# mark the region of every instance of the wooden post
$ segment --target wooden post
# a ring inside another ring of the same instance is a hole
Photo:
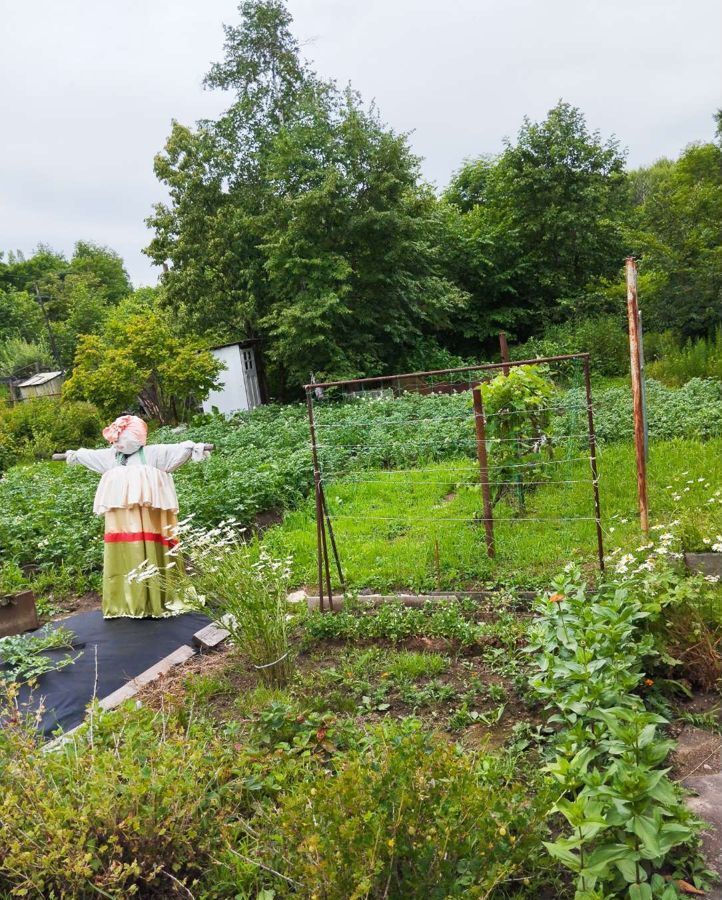
[[[649,444],[648,423],[647,402],[646,379],[644,348],[644,336],[641,310],[638,309],[638,333],[641,381],[642,406],[644,429],[644,452],[645,462],[649,462]]]
[[[588,426],[588,435],[593,491],[599,565],[600,571],[604,572],[605,565],[604,556],[603,535],[601,523],[601,511],[599,491],[599,478],[596,454],[596,439],[593,414],[593,408],[591,384],[590,359],[588,353],[584,358],[584,373]]]
[[[488,556],[492,559],[495,555],[495,550],[493,524],[493,515],[490,492],[485,427],[485,420],[480,386],[472,390],[475,419],[477,454],[480,470],[480,479],[483,499],[484,513],[484,521]]]
[[[508,364],[510,360],[506,335],[504,331],[499,331],[499,337],[501,360],[503,364],[502,369],[504,375],[508,377],[510,369]]]
[[[633,403],[634,427],[638,501],[641,529],[646,535],[649,530],[645,441],[644,403],[639,330],[640,323],[637,293],[637,266],[633,256],[625,259],[627,290],[627,305],[630,352],[630,366]]]

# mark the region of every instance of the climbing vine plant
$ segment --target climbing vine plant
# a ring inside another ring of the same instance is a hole
[[[510,369],[508,374],[502,373],[477,388],[481,393],[487,424],[487,437],[493,476],[490,480],[497,486],[492,496],[495,504],[505,497],[513,497],[520,511],[524,509],[525,497],[533,483],[543,478],[543,462],[553,454],[551,439],[553,398],[555,387],[543,366],[518,366]]]

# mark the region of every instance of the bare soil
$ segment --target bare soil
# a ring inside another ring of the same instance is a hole
[[[74,614],[101,609],[102,597],[96,592],[92,591],[79,596],[71,597],[55,603],[55,611],[52,615],[41,617],[41,624],[63,620]]]
[[[329,710],[360,725],[372,725],[388,718],[401,719],[411,716],[421,719],[428,728],[448,732],[450,738],[470,749],[493,749],[501,747],[511,736],[517,723],[541,724],[542,717],[538,708],[530,707],[526,698],[519,693],[512,680],[492,670],[483,657],[483,648],[470,648],[460,655],[450,642],[440,638],[413,637],[395,644],[384,640],[348,643],[338,640],[321,641],[309,649],[297,649],[295,679],[288,689],[289,696],[303,706],[310,706],[319,711]],[[221,723],[244,720],[252,711],[245,700],[259,684],[257,672],[243,655],[225,643],[217,650],[200,655],[143,690],[138,699],[154,708],[169,704],[185,705],[191,702]],[[339,680],[336,674],[349,665],[349,655],[374,647],[393,657],[393,651],[407,650],[448,655],[450,663],[445,671],[434,678],[422,677],[412,683],[422,693],[431,682],[446,689],[448,700],[422,696],[415,704],[404,698],[402,686],[385,680],[384,673],[367,676],[373,688],[383,684],[383,696],[365,703],[353,680]],[[451,719],[463,704],[472,716],[488,716],[489,723],[476,718],[453,727]],[[495,687],[504,697],[492,700],[484,691],[475,694],[471,684]],[[505,708],[497,723],[494,716],[503,702]],[[209,688],[199,686],[199,675]]]

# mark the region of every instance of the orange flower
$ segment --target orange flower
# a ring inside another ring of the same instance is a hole
[[[650,678],[646,678],[643,683],[648,687],[650,687],[654,685],[654,680]]]
[[[557,603],[561,602],[566,599],[564,594],[558,593],[554,593],[549,599],[549,603]]]

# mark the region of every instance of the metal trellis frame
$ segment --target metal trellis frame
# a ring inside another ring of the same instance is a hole
[[[578,360],[583,368],[587,418],[587,432],[580,432],[580,437],[586,434],[589,454],[565,462],[589,461],[595,515],[587,517],[529,517],[528,521],[594,521],[596,526],[598,563],[600,570],[604,571],[604,553],[591,379],[589,353],[574,353],[514,361],[505,359],[501,362],[448,369],[406,373],[337,381],[315,382],[305,385],[314,478],[319,608],[324,611],[326,599],[330,610],[334,609],[329,551],[329,544],[334,558],[340,589],[345,592],[345,581],[332,520],[324,490],[323,475],[320,464],[319,449],[328,445],[318,442],[318,429],[332,426],[315,421],[315,402],[332,388],[342,388],[348,393],[368,389],[375,390],[384,385],[397,389],[413,391],[413,384],[440,376],[469,375],[468,383],[463,389],[472,391],[475,435],[469,442],[475,444],[479,473],[479,479],[483,502],[483,514],[466,519],[452,518],[441,521],[465,521],[484,525],[488,557],[495,556],[494,515],[490,488],[501,483],[490,479],[489,474],[488,449],[496,440],[489,441],[486,432],[487,419],[478,380],[480,375],[503,373],[508,374],[512,368]],[[412,418],[407,422],[390,422],[388,426],[407,426],[418,420]],[[388,475],[392,477],[397,473],[415,471],[411,469],[388,469]],[[369,520],[387,520],[382,516],[367,516]],[[521,468],[537,464],[519,464]],[[368,450],[368,445],[354,445]],[[572,480],[557,483],[578,483]],[[461,392],[455,384],[454,393]],[[424,517],[415,517],[419,521],[425,521]],[[549,464],[560,462],[550,459]],[[369,480],[361,478],[359,484]],[[564,407],[548,407],[559,410]],[[339,519],[350,517],[338,515]],[[516,468],[512,465],[501,468]],[[497,521],[511,521],[503,518]]]

